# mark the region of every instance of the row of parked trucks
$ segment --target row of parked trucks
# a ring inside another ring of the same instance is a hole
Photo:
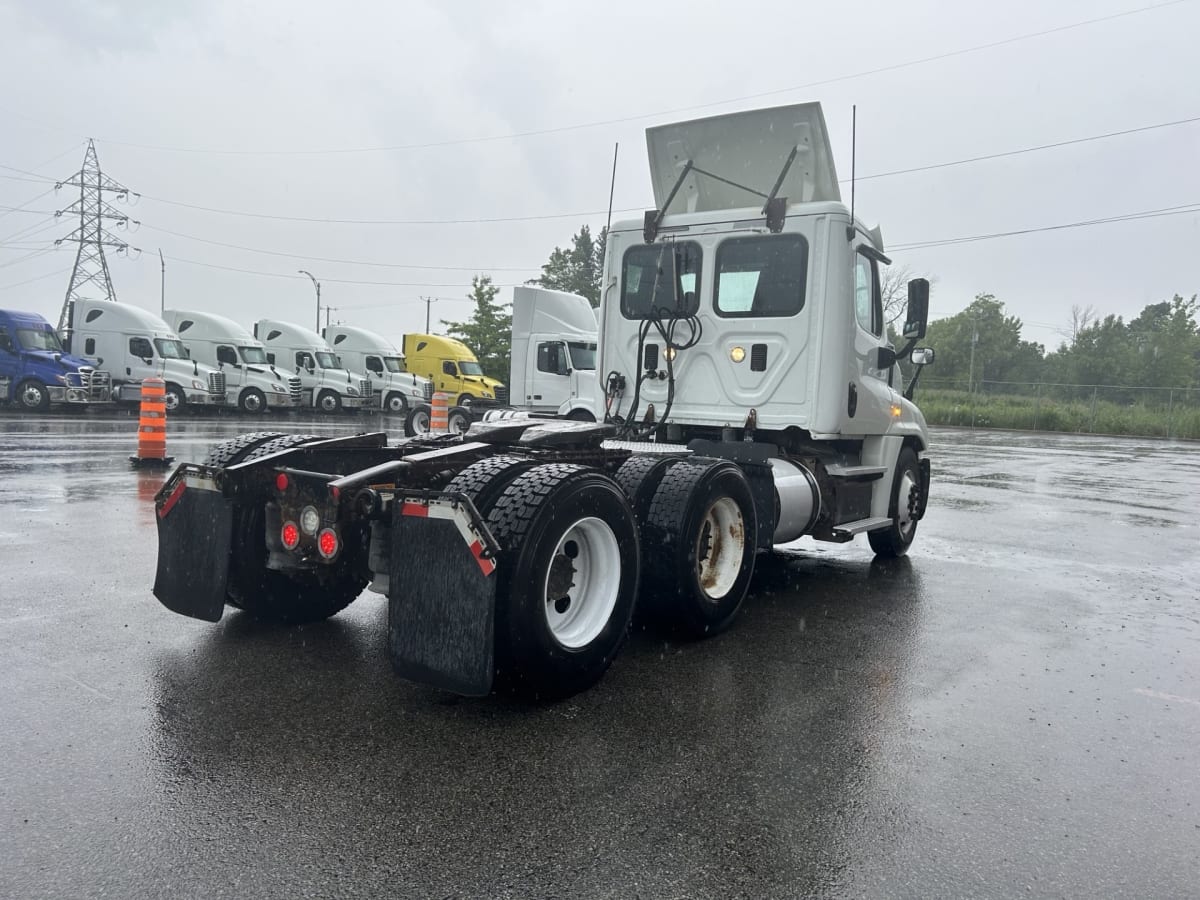
[[[138,400],[141,380],[153,376],[165,380],[168,411],[191,407],[232,407],[251,414],[302,408],[329,413],[373,409],[404,417],[408,434],[426,430],[433,391],[448,395],[458,427],[466,427],[472,417],[466,411],[506,405],[510,397],[506,385],[484,375],[472,351],[456,339],[430,334],[404,334],[403,351],[377,333],[353,325],[331,324],[321,334],[291,322],[260,318],[250,331],[228,317],[202,311],[169,309],[160,317],[136,306],[108,301],[75,301],[69,311],[67,329],[60,335],[41,315],[0,310],[0,398],[32,411],[46,410],[53,402],[77,405]],[[594,372],[596,320],[589,303],[579,296],[529,287],[514,290],[513,382],[529,410],[595,418],[597,406]]]

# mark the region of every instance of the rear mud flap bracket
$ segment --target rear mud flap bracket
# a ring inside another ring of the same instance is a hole
[[[388,648],[394,670],[403,678],[467,696],[485,696],[491,691],[494,673],[494,628],[496,592],[496,546],[476,509],[464,495],[408,493],[393,500],[389,576]]]

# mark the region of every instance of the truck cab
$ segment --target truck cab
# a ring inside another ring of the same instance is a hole
[[[354,376],[342,366],[333,350],[318,333],[293,323],[269,319],[260,319],[254,325],[254,336],[264,344],[268,363],[285,372],[291,372],[301,380],[302,405],[328,413],[371,408],[371,384],[367,378]]]
[[[282,372],[269,363],[264,345],[239,324],[223,316],[191,310],[165,310],[163,318],[179,335],[191,359],[216,368],[225,374],[228,404],[248,413],[262,413],[269,409],[289,409],[299,407],[302,401],[302,381],[288,370]]]
[[[598,333],[596,315],[587,299],[578,295],[530,286],[516,286],[513,292],[512,349],[509,385],[511,403],[535,413],[549,413],[586,421],[603,419],[601,392],[596,373],[596,357]]]
[[[0,309],[0,402],[12,402],[29,411],[45,411],[53,403],[67,403],[73,405],[104,403],[111,401],[111,380],[108,372],[98,371],[88,360],[68,354],[50,323],[38,314]]]
[[[466,406],[477,400],[490,404],[504,404],[508,402],[508,391],[505,385],[495,379],[485,376],[476,357],[470,349],[460,341],[444,336],[424,334],[405,334],[402,339],[406,367],[409,372],[426,377],[432,383],[434,391],[451,395],[451,405]]]
[[[178,335],[159,317],[139,307],[108,300],[78,300],[72,302],[68,314],[68,327],[62,336],[64,344],[74,353],[94,362],[111,373],[115,399],[133,401],[140,398],[140,382],[147,377],[160,377],[166,381],[166,406],[169,412],[186,406],[207,407],[224,405],[226,396],[225,375],[213,367],[188,358],[186,350]]]
[[[326,327],[322,334],[347,370],[367,377],[383,411],[398,415],[405,415],[410,407],[430,401],[432,395],[432,384],[428,379],[406,370],[403,353],[380,334],[355,326],[338,324]]]

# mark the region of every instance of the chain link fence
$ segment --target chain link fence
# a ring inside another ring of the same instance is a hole
[[[972,390],[966,379],[960,381],[921,377],[915,398],[930,424],[956,426],[1079,433],[1200,439],[1200,389],[1162,388],[1115,385],[1088,385],[987,381],[976,381]]]

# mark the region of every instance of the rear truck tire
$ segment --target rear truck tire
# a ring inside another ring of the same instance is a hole
[[[733,622],[747,594],[755,566],[757,522],[751,488],[742,470],[732,462],[710,459],[682,459],[666,471],[654,493],[641,532],[647,557],[646,586],[653,613],[668,626],[677,627],[695,638],[717,634]]]
[[[164,398],[165,409],[167,413],[178,412],[186,408],[187,402],[185,391],[178,384],[172,383],[166,383]]]
[[[537,465],[535,461],[525,457],[505,455],[486,458],[472,464],[460,472],[444,489],[448,492],[462,492],[470,498],[481,515],[486,515],[506,487],[514,480]]]
[[[624,492],[629,501],[640,526],[645,522],[656,490],[663,477],[670,468],[680,461],[681,457],[676,457],[646,454],[634,454],[620,466],[615,474],[614,479]]]
[[[921,474],[917,456],[910,446],[902,448],[898,456],[889,511],[893,523],[888,528],[867,533],[869,544],[876,555],[885,558],[904,557],[915,538],[918,521],[915,515],[922,505],[921,490]]]
[[[35,411],[39,412],[48,410],[50,406],[50,394],[48,388],[40,382],[33,379],[29,379],[22,382],[18,387],[15,395],[22,409],[29,411]]]
[[[262,505],[235,509],[234,531],[226,603],[260,620],[290,625],[315,622],[329,618],[348,606],[362,593],[368,582],[365,564],[367,533],[365,527],[343,532],[341,554],[334,565],[295,575],[267,569],[266,512]],[[315,435],[277,435],[255,445],[237,461],[245,462],[321,439]]]
[[[257,388],[249,387],[242,391],[238,399],[238,405],[242,412],[253,414],[261,414],[265,411],[267,407],[265,394]]]
[[[404,429],[405,435],[411,437],[429,433],[430,427],[431,409],[428,404],[421,403],[410,407],[405,419]]]
[[[575,409],[568,413],[566,417],[569,420],[585,422],[595,422],[596,418],[591,412],[585,409]]]
[[[386,401],[384,407],[387,412],[391,414],[403,416],[407,414],[408,408],[407,398],[402,394],[398,392],[393,392],[387,395]]]
[[[640,565],[637,525],[622,490],[602,472],[579,465],[541,464],[521,474],[506,487],[486,514],[487,524],[501,547],[496,574],[496,659],[500,683],[516,692],[539,699],[563,699],[596,684],[611,664],[627,636],[636,599]]]
[[[341,396],[336,392],[329,389],[325,389],[320,391],[317,397],[317,407],[322,413],[333,414],[339,412],[342,407]]]
[[[465,434],[470,427],[472,423],[470,412],[465,408],[457,405],[449,410],[447,416],[447,431],[451,434]]]
[[[236,464],[244,456],[252,451],[258,446],[272,439],[285,436],[280,432],[257,432],[246,434],[220,442],[211,448],[203,461],[203,466],[222,467]]]

